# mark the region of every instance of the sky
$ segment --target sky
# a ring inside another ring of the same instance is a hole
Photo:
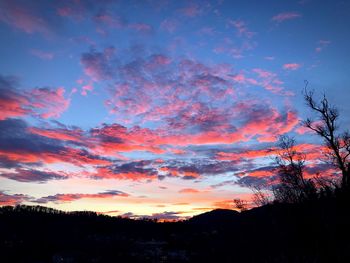
[[[78,210],[89,210],[111,215],[158,218],[167,220],[184,218],[216,208],[233,208],[233,198],[250,200],[252,193],[250,186],[270,187],[276,183],[276,168],[274,162],[279,135],[295,136],[298,149],[306,153],[309,165],[307,175],[334,173],[333,168],[322,160],[322,142],[300,124],[300,120],[313,115],[306,106],[302,94],[307,79],[309,89],[318,96],[325,92],[328,98],[341,112],[341,128],[349,128],[350,90],[348,85],[350,48],[350,2],[337,0],[197,1],[146,0],[142,1],[105,0],[101,1],[86,0],[34,1],[0,0],[0,205],[43,205],[67,211]]]

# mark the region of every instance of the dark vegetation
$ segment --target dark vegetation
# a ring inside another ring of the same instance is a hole
[[[275,162],[278,168],[278,183],[271,189],[272,199],[263,188],[254,188],[254,201],[259,207],[247,210],[245,201],[236,199],[235,203],[241,212],[230,210],[216,210],[199,215],[185,221],[159,223],[154,220],[136,220],[99,215],[93,212],[64,212],[39,206],[0,207],[0,262],[7,262],[350,262],[350,210],[349,206],[350,196],[350,137],[348,132],[340,133],[337,124],[339,114],[336,108],[330,105],[325,95],[317,104],[314,99],[313,93],[305,91],[305,99],[309,108],[313,110],[319,118],[318,122],[308,119],[303,123],[325,141],[325,157],[339,172],[339,181],[321,174],[314,177],[305,177],[305,169],[309,162],[304,154],[296,150],[294,138],[280,137],[279,150]]]
[[[136,220],[98,215],[92,212],[80,212],[66,213],[42,207],[4,207],[0,209],[1,238],[0,244],[1,262],[350,262],[350,230],[349,226],[350,218],[347,199],[336,198],[327,199],[296,204],[274,204],[248,210],[240,213],[232,210],[216,210],[196,216],[189,220],[181,222],[158,223],[151,220]]]

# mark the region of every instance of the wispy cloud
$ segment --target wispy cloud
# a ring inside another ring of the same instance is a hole
[[[301,64],[295,63],[288,63],[283,65],[283,69],[288,70],[296,70],[300,68],[301,66]]]
[[[300,13],[296,12],[282,12],[284,13],[280,13],[274,16],[273,16],[271,20],[277,23],[281,23],[289,20],[293,20],[301,17],[302,15]]]

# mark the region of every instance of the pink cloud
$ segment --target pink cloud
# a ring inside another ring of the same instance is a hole
[[[308,128],[304,126],[299,126],[295,131],[299,134],[303,135],[304,134],[309,133],[313,133],[314,131],[309,128]],[[319,126],[323,126],[323,125],[322,121],[314,121],[313,123],[312,121],[312,126],[315,127]]]
[[[16,88],[16,82],[13,78],[0,76],[2,83],[0,87],[1,94],[0,95],[0,120],[12,117],[17,117],[27,115],[39,116],[43,118],[48,118],[59,117],[69,106],[71,100],[64,97],[65,90],[63,87],[55,88],[38,88],[30,90],[20,90]]]
[[[20,194],[6,194],[5,192],[1,191],[0,192],[0,205],[3,206],[13,206],[18,205],[26,201],[28,201],[31,199],[28,195]]]
[[[296,63],[288,63],[283,65],[283,69],[288,70],[296,70],[300,68],[301,66],[300,64]]]
[[[246,25],[246,23],[244,21],[240,20],[233,20],[229,19],[227,22],[228,25],[234,27],[237,31],[239,36],[243,36],[249,38],[253,37],[255,33],[250,31]]]
[[[30,91],[30,102],[31,100],[30,106],[37,112],[34,114],[37,114],[43,118],[56,118],[60,116],[68,108],[70,103],[70,99],[66,99],[64,96],[65,90],[63,87],[56,88],[58,89],[40,88],[34,89]]]
[[[278,78],[277,74],[263,69],[257,68],[256,68],[252,70],[252,71],[257,74],[260,79],[256,81],[256,85],[260,85],[266,89],[267,90],[273,93],[283,95],[291,95],[293,94],[284,91],[283,86],[283,82]]]
[[[49,138],[66,141],[70,141],[75,142],[82,143],[87,139],[85,138],[84,137],[83,132],[82,130],[77,128],[73,129],[61,128],[43,129],[35,127],[30,127],[27,129],[30,133],[35,134]]]
[[[0,21],[1,21],[28,34],[35,33],[40,33],[47,34],[51,32],[50,26],[48,20],[40,16],[40,15],[35,8],[26,5],[22,5],[14,1],[4,0],[2,4],[0,16]]]
[[[91,92],[94,88],[92,84],[91,83],[89,84],[83,85],[82,88],[81,95],[86,96],[87,96],[88,92]]]
[[[0,96],[0,120],[4,120],[8,118],[22,116],[30,113],[31,111],[27,108],[25,106],[28,102],[27,98],[23,96],[17,96],[17,94],[6,94],[6,97],[2,96]]]
[[[271,20],[275,22],[280,23],[288,20],[292,20],[301,17],[301,14],[296,12],[282,12],[284,13],[280,13],[274,16],[273,16]]]
[[[93,81],[96,81],[107,80],[111,78],[113,73],[113,67],[111,64],[111,59],[110,52],[106,49],[102,52],[98,52],[94,50],[90,52],[86,53],[83,54],[81,58],[81,64],[83,65],[85,74],[90,77]]]

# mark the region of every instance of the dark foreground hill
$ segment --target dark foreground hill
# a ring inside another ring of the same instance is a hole
[[[348,202],[336,200],[323,200],[296,205],[280,204],[269,205],[240,213],[229,210],[216,210],[202,214],[184,222],[168,223],[159,223],[149,220],[135,220],[98,215],[92,212],[82,212],[66,213],[42,207],[29,207],[25,206],[0,208],[0,262],[350,262],[350,208]]]

